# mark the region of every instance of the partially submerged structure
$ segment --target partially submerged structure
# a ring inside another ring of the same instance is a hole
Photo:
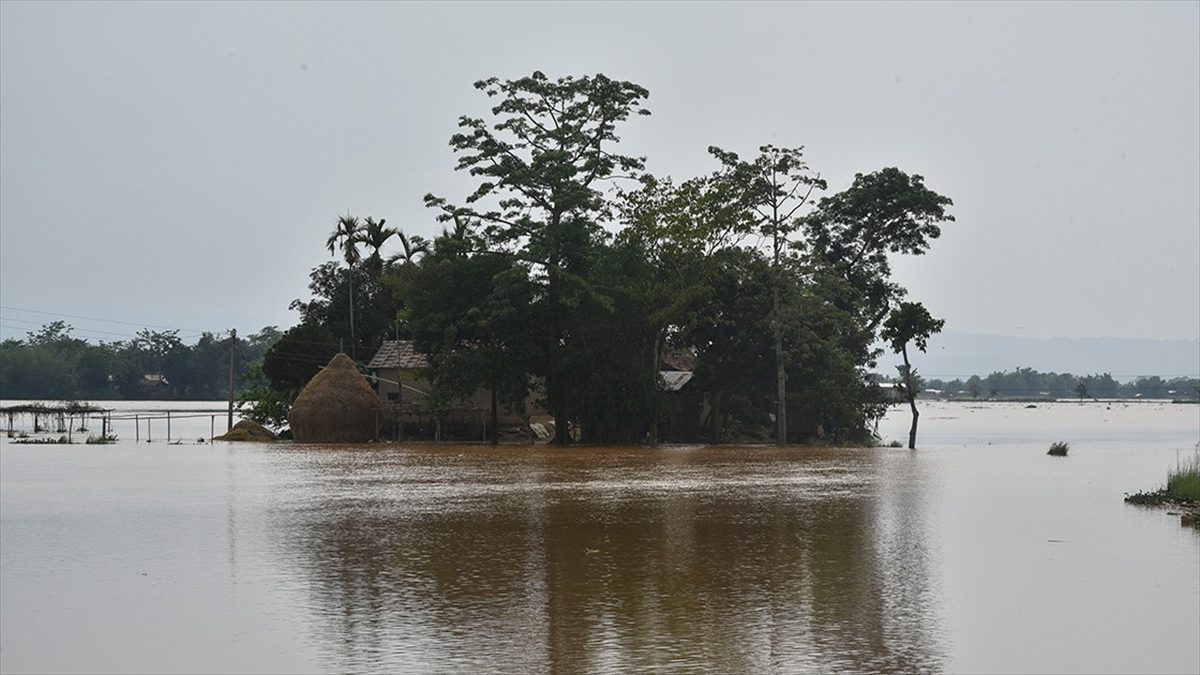
[[[466,399],[452,402],[437,399],[429,378],[430,359],[411,340],[390,340],[384,342],[366,367],[379,399],[387,405],[389,418],[395,420],[394,437],[399,439],[416,437],[479,439],[488,437],[491,400],[491,392],[482,386]],[[664,440],[689,441],[699,440],[709,411],[703,392],[692,384],[696,357],[687,351],[663,354],[660,361],[659,384],[665,403],[659,410],[659,437]],[[548,440],[552,435],[552,417],[538,405],[541,392],[533,391],[527,399],[523,411],[515,411],[503,405],[497,407],[498,432],[510,440],[521,438]]]
[[[390,403],[402,404],[406,397],[415,396],[417,400],[428,399],[430,387],[423,371],[430,366],[428,357],[416,349],[415,342],[408,340],[385,340],[370,362],[366,366],[380,398]]]
[[[302,442],[364,442],[377,439],[390,428],[391,414],[366,379],[347,355],[339,353],[313,377],[296,398],[289,414],[289,421],[294,440]]]
[[[460,439],[482,440],[489,437],[492,397],[490,389],[481,387],[467,398],[455,401],[437,400],[428,375],[429,357],[420,351],[412,340],[389,340],[384,342],[366,367],[381,401],[385,401],[395,422],[394,437],[398,439],[416,436],[439,440],[444,436]],[[550,418],[537,408],[536,395],[531,394],[523,411],[514,411],[503,405],[497,407],[497,432],[506,436],[528,438],[530,434],[537,435],[536,427],[531,427],[529,423]]]
[[[39,403],[23,404],[0,408],[0,415],[7,420],[6,431],[11,434],[16,430],[15,421],[27,416],[32,418],[32,432],[37,433],[47,431],[70,434],[78,419],[81,431],[87,431],[87,422],[91,419],[100,419],[103,436],[107,436],[111,427],[111,409],[74,401],[64,401],[51,404]]]
[[[277,440],[277,436],[267,428],[251,420],[244,419],[237,422],[227,433],[215,437],[211,440],[220,441],[251,442],[269,442]]]
[[[695,356],[686,352],[664,353],[660,359],[659,390],[664,393],[665,405],[661,405],[658,414],[658,436],[661,441],[693,442],[701,438],[703,424],[710,411],[702,391],[692,384],[695,373]]]

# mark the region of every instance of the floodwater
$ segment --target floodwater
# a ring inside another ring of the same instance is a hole
[[[206,415],[175,420],[173,432],[184,444],[133,442],[132,421],[115,422],[124,443],[106,446],[32,446],[0,441],[0,670],[7,672],[303,672],[624,672],[640,670],[746,672],[1200,672],[1200,533],[1160,510],[1125,505],[1122,493],[1155,488],[1200,439],[1200,406],[1151,403],[962,404],[929,402],[924,405],[918,450],[736,447],[578,448],[451,446],[339,446],[196,444],[213,423]],[[896,408],[879,428],[886,439],[906,439],[908,416]],[[1069,458],[1050,458],[1044,451],[1056,439],[1072,443]]]

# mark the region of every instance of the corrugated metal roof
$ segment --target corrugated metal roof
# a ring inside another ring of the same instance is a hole
[[[367,366],[368,369],[380,369],[389,368],[412,369],[425,368],[429,366],[428,357],[417,350],[413,341],[409,340],[395,340],[393,341],[384,341],[378,352],[374,356]]]
[[[663,371],[658,372],[663,383],[663,390],[668,391],[678,391],[692,379],[694,373],[689,371]]]

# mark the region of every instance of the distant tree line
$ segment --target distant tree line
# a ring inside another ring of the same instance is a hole
[[[924,383],[925,390],[937,390],[940,397],[975,399],[1022,398],[1113,398],[1200,399],[1200,378],[1182,377],[1167,379],[1157,376],[1139,377],[1123,384],[1108,373],[1079,376],[1068,373],[1040,372],[1031,368],[1021,368],[1011,371],[998,371],[984,377],[975,376],[965,379],[942,380],[930,379]]]
[[[0,399],[109,400],[133,399],[220,400],[228,397],[231,338],[204,332],[194,344],[184,344],[176,330],[158,331],[140,330],[133,339],[95,344],[72,336],[72,326],[56,320],[27,335],[25,340],[11,339],[0,342]],[[281,334],[275,327],[266,327],[257,333],[233,341],[235,392],[245,387],[248,368],[262,357]]]
[[[266,353],[252,398],[261,402],[251,414],[282,425],[291,399],[338,349],[365,363],[387,337],[413,339],[430,358],[434,401],[449,405],[486,386],[502,404],[520,410],[532,390],[555,419],[556,442],[567,442],[568,433],[593,442],[654,442],[662,419],[674,413],[679,401],[664,392],[658,375],[663,354],[686,352],[696,363],[690,387],[708,404],[700,435],[709,441],[757,439],[796,443],[824,430],[844,438],[861,437],[886,408],[884,393],[870,373],[880,352],[871,347],[907,292],[891,279],[890,254],[922,255],[939,235],[952,201],[925,186],[923,177],[890,167],[857,176],[845,191],[821,198],[827,182],[805,162],[803,149],[763,146],[750,158],[711,146],[712,172],[683,180],[647,173],[643,157],[617,153],[618,129],[632,117],[645,114],[646,89],[602,75],[553,79],[538,72],[516,80],[487,79],[475,84],[492,102],[490,118],[464,116],[450,142],[457,168],[476,180],[476,188],[459,200],[429,194],[424,199],[443,229],[433,241],[406,235],[380,219],[341,215],[325,245],[336,259],[311,271],[309,300],[292,303],[301,319]],[[942,325],[925,311],[910,311],[891,320],[889,345],[923,349],[924,337]],[[902,325],[909,316],[926,319],[921,326]]]

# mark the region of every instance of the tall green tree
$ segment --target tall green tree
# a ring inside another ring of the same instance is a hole
[[[388,261],[389,265],[415,263],[421,256],[428,254],[431,248],[430,243],[420,236],[414,236],[410,237],[402,231],[397,230],[396,235],[401,244],[402,250],[390,257]]]
[[[780,300],[783,283],[782,257],[786,255],[791,236],[798,227],[797,214],[809,201],[814,191],[826,189],[826,182],[809,168],[803,157],[803,147],[785,148],[765,145],[759,148],[759,155],[750,161],[743,160],[735,153],[713,146],[708,149],[724,166],[728,180],[741,188],[745,207],[754,223],[756,232],[770,242],[773,277],[771,328],[774,339],[776,382],[776,439],[779,446],[787,443],[786,362],[783,344],[783,323]]]
[[[727,247],[716,251],[706,259],[705,283],[709,290],[696,309],[694,324],[689,327],[686,337],[696,350],[697,360],[694,383],[708,393],[709,407],[706,428],[709,443],[717,444],[732,430],[743,436],[755,436],[757,429],[771,425],[766,413],[772,406],[771,390],[775,374],[772,331],[770,324],[774,278],[769,260],[757,248]]]
[[[698,307],[711,291],[706,276],[709,269],[705,259],[717,250],[730,246],[750,227],[746,212],[737,205],[741,193],[728,191],[729,185],[718,176],[697,177],[676,186],[671,179],[657,179],[647,176],[639,190],[622,193],[619,207],[624,228],[617,236],[610,255],[639,258],[640,265],[628,260],[621,266],[619,285],[628,293],[628,311],[643,322],[652,337],[649,357],[645,359],[647,373],[640,379],[648,384],[651,422],[649,441],[657,445],[660,396],[660,362],[669,337],[688,335]]]
[[[382,257],[382,249],[390,238],[399,234],[398,229],[385,227],[386,219],[381,219],[377,221],[368,215],[364,220],[356,235],[358,242],[368,246],[371,251],[365,262],[368,272],[374,276],[382,274],[384,267],[384,261]]]
[[[529,375],[532,371],[533,289],[526,272],[508,253],[478,252],[472,232],[462,227],[455,232],[446,232],[435,241],[431,252],[418,263],[406,267],[406,274],[396,279],[406,304],[406,323],[422,352],[430,355],[434,400],[467,400],[482,386],[490,391],[489,442],[498,443],[498,403],[503,403],[511,410],[522,413],[530,387]]]
[[[482,180],[463,207],[484,224],[492,246],[506,247],[532,266],[533,278],[543,287],[542,317],[547,329],[545,335],[547,400],[556,422],[555,443],[566,443],[569,412],[565,404],[564,352],[572,349],[569,314],[587,288],[586,257],[609,206],[603,189],[615,179],[640,175],[645,159],[615,153],[612,146],[618,142],[617,127],[632,115],[649,114],[641,105],[649,91],[635,84],[611,79],[603,75],[549,79],[539,71],[513,81],[491,78],[476,82],[475,87],[497,101],[491,110],[491,121],[463,115],[458,122],[462,131],[452,136],[450,144],[458,156],[457,167]],[[444,210],[449,204],[442,198],[426,195],[427,205]]]
[[[347,264],[347,274],[349,298],[349,330],[351,346],[351,357],[355,358],[356,344],[354,322],[354,285],[353,281],[354,265],[362,259],[358,247],[363,235],[363,227],[358,218],[348,214],[338,218],[335,228],[326,241],[326,245],[331,255],[335,255],[339,250]]]
[[[952,200],[927,188],[921,175],[909,175],[893,166],[868,174],[856,174],[852,185],[844,191],[821,199],[817,207],[802,219],[811,251],[825,260],[859,291],[855,304],[870,328],[876,327],[887,315],[893,302],[903,295],[904,290],[892,282],[888,254],[922,255],[941,234],[940,224],[956,220],[945,210],[953,204]]]
[[[907,349],[909,343],[913,344],[922,352],[926,351],[928,339],[943,328],[944,320],[934,318],[921,303],[901,302],[884,322],[881,335],[890,345],[894,352],[902,355],[904,363],[899,369],[903,380],[902,390],[911,410],[912,420],[909,435],[909,449],[915,449],[916,438],[919,415],[915,402],[919,389],[919,381],[915,370],[911,364]]]

